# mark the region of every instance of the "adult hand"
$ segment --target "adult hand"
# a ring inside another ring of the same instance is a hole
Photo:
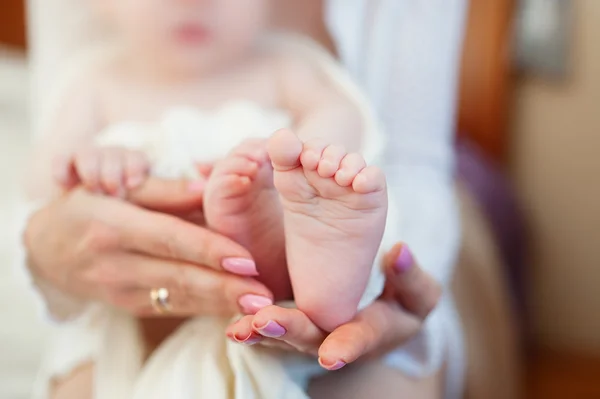
[[[93,195],[82,189],[75,189],[38,211],[30,218],[24,237],[28,255],[28,263],[34,276],[48,283],[61,292],[84,301],[101,301],[127,310],[139,316],[154,314],[150,299],[150,290],[158,288],[167,288],[170,294],[171,316],[200,315],[230,315],[240,311],[251,312],[272,302],[272,295],[266,287],[249,276],[256,276],[256,269],[249,252],[234,242],[199,226],[163,212],[182,215],[190,215],[201,207],[202,188],[201,183],[172,182],[150,179],[142,187],[132,192],[129,199],[133,204],[109,197]]]
[[[317,327],[304,313],[296,309],[288,309],[276,306],[269,306],[260,310],[254,315],[245,316],[227,328],[227,335],[235,341],[246,344],[260,343],[264,345],[296,350],[318,356],[320,364],[327,369],[336,370],[364,356],[377,356],[387,352],[401,345],[419,332],[425,319],[437,304],[441,294],[441,288],[433,279],[417,265],[406,245],[398,244],[384,257],[384,268],[387,278],[386,287],[381,298],[363,310],[350,322],[337,328],[328,335]]]

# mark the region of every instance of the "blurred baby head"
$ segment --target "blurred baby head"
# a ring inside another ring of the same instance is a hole
[[[268,0],[94,0],[103,12],[115,26],[120,37],[133,47],[135,54],[139,50],[139,56],[152,57],[161,62],[169,62],[173,67],[186,69],[195,68],[213,68],[238,57],[249,50],[266,27],[268,16]]]

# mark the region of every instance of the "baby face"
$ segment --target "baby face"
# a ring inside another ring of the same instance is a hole
[[[122,35],[136,50],[141,50],[139,56],[148,57],[147,62],[167,63],[176,68],[191,69],[199,69],[215,68],[242,55],[250,49],[266,26],[268,14],[268,0],[112,0],[112,13]]]

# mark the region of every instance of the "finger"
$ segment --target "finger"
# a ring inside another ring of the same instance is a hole
[[[196,168],[199,174],[204,177],[207,178],[209,177],[213,170],[213,164],[205,163],[198,163],[197,165],[196,163]]]
[[[307,353],[316,354],[318,349],[325,337],[325,333],[320,329],[300,310],[280,307],[275,305],[266,307],[258,311],[254,317],[252,324],[253,330],[263,336],[266,337],[283,341],[300,351]]]
[[[124,154],[119,149],[105,149],[101,155],[100,166],[100,172],[101,186],[103,191],[111,195],[123,196],[124,172]]]
[[[226,329],[226,334],[228,338],[237,343],[249,343],[243,341],[251,340],[250,344],[258,343],[262,346],[272,348],[289,351],[297,351],[297,349],[282,341],[265,337],[256,333],[251,326],[253,318],[252,316],[246,316],[229,325]]]
[[[127,151],[124,155],[125,159],[126,181],[126,185],[129,190],[135,189],[141,185],[147,177],[149,173],[150,165],[146,156],[142,153],[138,151]]]
[[[251,327],[253,316],[245,316],[230,325],[226,330],[226,335],[231,339],[238,343],[240,343],[248,345],[252,345],[257,343],[263,341],[264,337],[257,333],[253,331],[252,326]]]
[[[153,178],[148,178],[139,186],[131,190],[128,194],[128,200],[137,205],[152,210],[169,213],[184,213],[202,209],[205,180],[201,179],[195,181],[181,180],[169,180]]]
[[[74,162],[75,168],[80,179],[87,188],[92,191],[98,191],[100,188],[100,154],[93,149],[86,149],[78,152],[75,156],[75,160]]]
[[[248,251],[242,246],[226,237],[172,216],[161,213],[150,212],[131,206],[127,215],[127,222],[121,227],[119,239],[120,244],[124,249],[156,257],[193,264],[200,266],[207,266],[216,270],[225,270],[239,275],[252,276],[258,275],[256,265]]]
[[[377,356],[397,347],[415,335],[420,330],[422,323],[418,318],[402,310],[394,303],[382,301],[376,301],[358,314],[354,320],[339,327],[326,337],[323,343],[318,350],[319,362],[323,367],[329,370],[337,370],[367,354],[371,356]]]
[[[441,287],[432,276],[419,267],[408,247],[401,243],[394,246],[391,251],[387,253],[384,259],[384,264],[387,280],[387,291],[401,306],[411,313],[423,319],[425,319],[438,303],[442,293]]]
[[[258,307],[272,304],[272,294],[264,285],[253,279],[215,271],[210,269],[131,254],[127,254],[108,259],[87,271],[84,278],[94,284],[106,287],[107,300],[115,305],[129,310],[137,314],[154,314],[149,295],[152,289],[164,288],[169,291],[170,314],[181,315],[208,314],[215,315],[229,315],[243,311],[248,307],[248,297],[253,300],[250,304]]]
[[[54,178],[65,190],[69,190],[78,185],[80,181],[74,166],[74,159],[70,156],[61,156],[56,158],[53,162],[52,167],[52,173]]]

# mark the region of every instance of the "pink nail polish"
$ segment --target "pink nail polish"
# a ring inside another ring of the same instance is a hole
[[[244,276],[258,276],[258,274],[255,262],[249,259],[239,258],[227,258],[222,260],[222,266],[225,270],[230,272],[236,274]]]
[[[338,370],[346,366],[346,363],[340,360],[338,360],[335,362],[331,364],[324,363],[322,359],[319,357],[318,361],[321,366],[326,369],[330,371],[333,371]]]
[[[206,185],[206,182],[203,180],[195,180],[197,181],[192,181],[188,186],[188,190],[193,193],[201,193],[203,192]]]
[[[396,273],[401,274],[406,272],[411,269],[414,264],[414,259],[412,253],[406,245],[403,245],[401,249],[400,253],[394,265],[394,270],[395,268]]]
[[[286,329],[276,322],[271,320],[269,320],[264,326],[260,327],[255,327],[258,332],[262,335],[266,337],[273,338],[277,338],[281,337],[287,333]]]
[[[270,298],[251,294],[247,294],[239,298],[238,302],[244,314],[254,314],[264,307],[268,306],[273,305],[273,301]]]

